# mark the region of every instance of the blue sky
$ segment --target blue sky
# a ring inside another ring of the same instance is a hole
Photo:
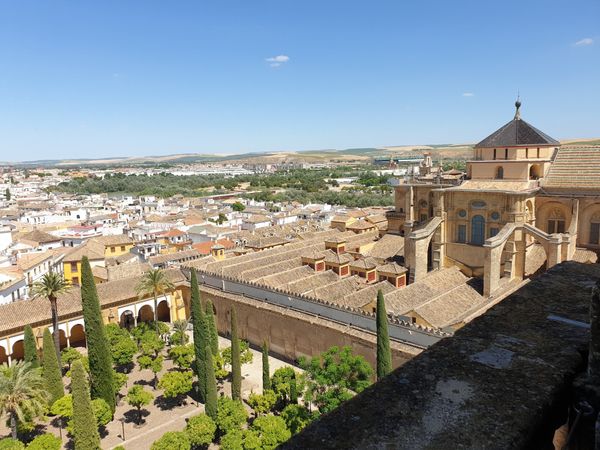
[[[398,1],[276,0],[204,1],[54,1],[0,0],[0,160],[147,155],[193,152],[219,153],[361,147],[410,144],[471,142],[481,139],[511,118],[517,89],[522,94],[522,117],[555,138],[600,137],[600,1]]]

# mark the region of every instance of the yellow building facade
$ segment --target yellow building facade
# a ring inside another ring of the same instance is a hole
[[[525,278],[528,255],[541,253],[533,249],[542,249],[545,256],[544,268],[549,268],[562,261],[573,259],[577,248],[600,251],[600,147],[562,147],[560,143],[521,119],[521,103],[517,100],[515,118],[474,146],[473,160],[467,162],[466,179],[458,185],[444,184],[441,176],[438,182],[424,182],[409,178],[395,189],[395,211],[388,214],[389,232],[405,236],[405,260],[411,282],[420,279],[430,271],[454,265],[459,267],[466,275],[484,278],[484,295],[493,295],[507,281]]]

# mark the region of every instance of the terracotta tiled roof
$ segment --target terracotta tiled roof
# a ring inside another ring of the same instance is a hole
[[[21,331],[24,326],[28,324],[35,326],[41,324],[50,324],[51,320],[50,304],[46,298],[38,298],[31,300],[25,300],[13,302],[5,305],[0,305],[0,334],[4,335],[12,330],[16,332]],[[139,282],[140,277],[134,277],[98,284],[97,289],[100,302],[103,306],[121,302],[130,299],[137,299],[136,287]],[[73,288],[67,293],[59,296],[58,301],[59,318],[77,317],[82,314],[81,305],[80,288]],[[165,271],[168,278],[176,285],[186,282],[186,278],[179,269],[169,269]]]
[[[40,264],[48,259],[50,259],[54,256],[54,252],[50,251],[46,251],[44,252],[35,252],[20,254],[17,260],[17,267],[21,270],[26,271]]]
[[[192,245],[192,248],[196,250],[201,254],[206,255],[210,254],[211,250],[214,246],[219,245],[227,249],[235,248],[235,244],[231,240],[227,239],[219,239],[221,240],[203,242]]]
[[[388,312],[398,315],[404,315],[434,298],[435,298],[456,287],[466,283],[469,278],[462,274],[458,268],[453,267],[443,269],[431,272],[421,280],[409,285],[402,289],[397,290],[385,295],[386,308]]]
[[[354,261],[354,259],[350,254],[344,253],[338,254],[331,250],[327,250],[325,253],[325,263],[344,264]]]
[[[74,262],[81,261],[83,256],[87,256],[89,260],[104,260],[104,246],[96,242],[93,242],[90,240],[77,247],[74,247],[73,250],[65,255],[64,262]]]
[[[38,229],[34,229],[33,231],[20,235],[17,240],[25,240],[30,242],[34,242],[38,244],[61,242],[61,238],[45,232]]]
[[[386,264],[377,267],[377,271],[383,273],[390,274],[401,275],[407,272],[408,269],[394,262]]]
[[[542,185],[545,190],[565,189],[571,191],[575,190],[592,191],[596,192],[600,190],[600,147],[563,147],[558,152],[554,161],[551,165],[548,173]]]
[[[350,268],[352,269],[365,270],[369,270],[374,269],[378,266],[377,265],[376,261],[372,258],[366,257],[368,258],[362,258],[354,261],[350,263]]]
[[[154,265],[163,264],[169,262],[174,262],[181,261],[187,259],[193,259],[198,258],[202,256],[197,250],[193,249],[191,250],[187,250],[176,252],[175,253],[158,255],[150,257],[149,260],[150,264],[154,266]]]

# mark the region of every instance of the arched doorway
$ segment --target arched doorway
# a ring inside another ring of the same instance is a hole
[[[83,325],[79,324],[71,327],[70,342],[70,347],[86,347],[86,342],[85,333]]]
[[[536,180],[542,177],[542,170],[541,165],[537,164],[533,164],[530,168],[529,172],[529,176],[530,180]]]
[[[483,216],[479,215],[475,215],[471,221],[471,236],[470,243],[474,245],[483,245],[485,238],[485,220]]]
[[[61,329],[59,329],[59,340],[60,348],[61,350],[67,347],[67,340],[65,331]]]
[[[24,342],[23,340],[19,340],[15,342],[14,341],[12,348],[12,352],[11,357],[12,361],[23,360],[24,358]]]
[[[127,310],[121,314],[120,319],[120,327],[125,329],[130,330],[134,327],[135,327],[135,320],[134,315],[131,311]]]
[[[500,166],[496,168],[496,173],[495,178],[500,180],[504,179],[504,170],[502,166]]]
[[[162,300],[158,305],[157,310],[157,316],[158,320],[164,322],[168,323],[171,322],[170,312],[170,308],[166,300]]]
[[[0,346],[0,365],[4,364],[8,364],[8,356],[4,347]]]
[[[145,305],[139,310],[138,315],[138,323],[141,322],[150,322],[154,321],[154,315],[152,307],[148,305]]]

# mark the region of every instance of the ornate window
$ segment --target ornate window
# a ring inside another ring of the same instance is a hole
[[[466,218],[467,214],[467,211],[463,209],[460,209],[458,212],[458,217],[462,218]]]
[[[561,209],[555,208],[551,213],[547,225],[547,232],[551,234],[556,233],[565,233],[565,218],[563,213]]]
[[[496,211],[495,211],[491,213],[490,218],[494,221],[498,221],[500,218],[500,213]]]
[[[458,229],[457,242],[460,243],[466,243],[466,225],[462,224],[460,225],[458,225]]]
[[[486,202],[485,202],[481,200],[476,200],[471,203],[471,207],[474,209],[482,209],[486,207]]]
[[[496,236],[499,232],[499,228],[495,227],[491,227],[489,230],[489,236],[490,238]]]
[[[476,245],[483,245],[485,238],[485,221],[484,217],[480,215],[475,215],[471,220],[471,238],[470,243]]]

